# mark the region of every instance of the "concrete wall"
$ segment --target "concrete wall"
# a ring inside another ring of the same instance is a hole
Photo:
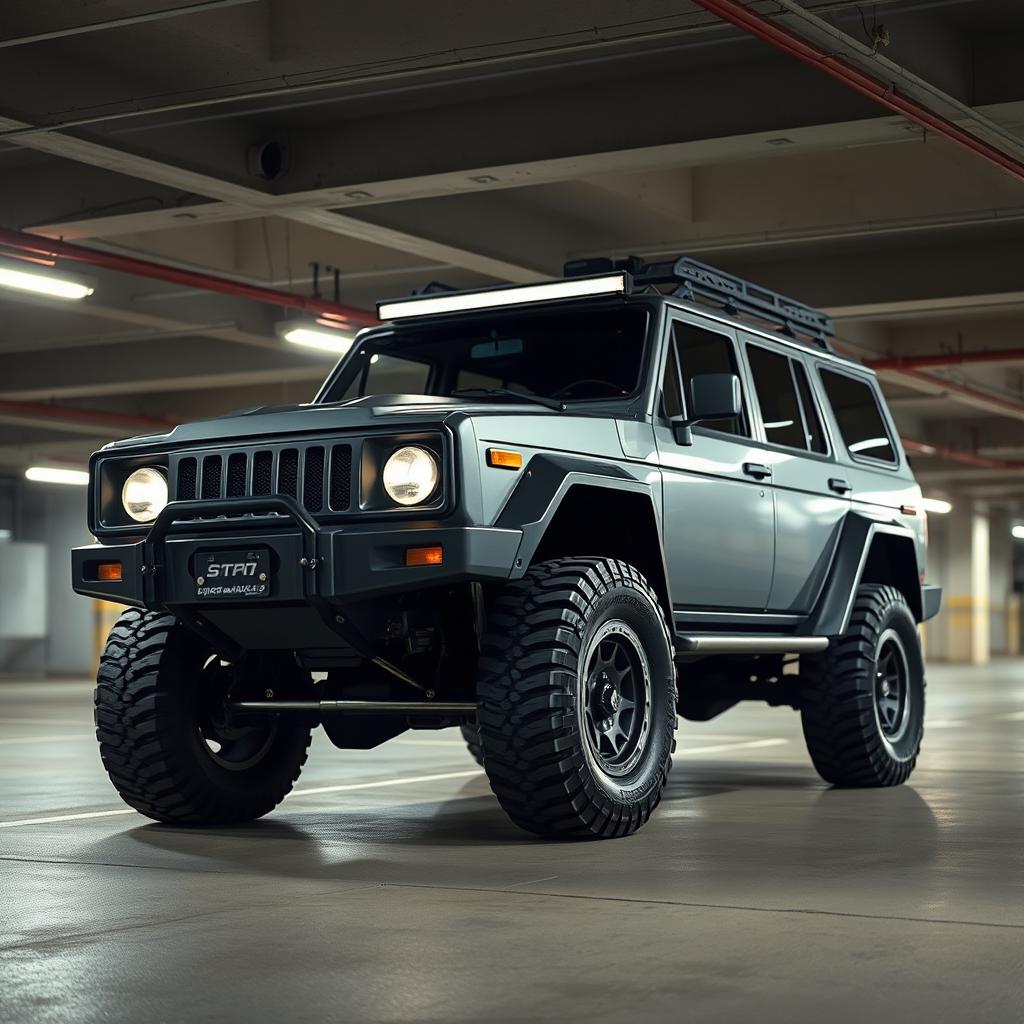
[[[0,640],[0,672],[71,674],[90,674],[93,667],[96,613],[92,600],[74,594],[70,586],[70,547],[91,542],[85,523],[85,488],[38,484],[9,479],[0,481],[0,529],[10,529],[14,540],[43,542],[47,549],[45,588],[48,624],[47,637],[39,640]],[[0,586],[15,587],[17,581],[2,580]]]

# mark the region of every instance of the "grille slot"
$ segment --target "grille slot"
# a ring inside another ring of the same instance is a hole
[[[255,454],[253,462],[252,491],[253,496],[262,496],[272,494],[273,453],[269,451],[260,451]]]
[[[325,449],[321,447],[312,447],[305,450],[305,457],[303,487],[303,504],[308,511],[314,513],[319,512],[323,509],[324,499],[324,481]]]
[[[298,498],[298,453],[297,449],[292,448],[281,451],[279,460],[277,493],[294,498]]]
[[[335,511],[348,511],[351,499],[351,482],[352,450],[349,444],[340,444],[332,447],[330,461],[330,485],[329,500],[330,508]]]
[[[197,459],[191,458],[184,458],[179,462],[177,479],[176,496],[177,500],[192,500],[196,499],[197,471]]]
[[[246,495],[247,456],[245,453],[235,452],[228,458],[227,497],[241,497]]]
[[[221,497],[222,471],[222,460],[220,455],[210,455],[203,458],[202,475],[202,485],[201,497],[205,500]]]

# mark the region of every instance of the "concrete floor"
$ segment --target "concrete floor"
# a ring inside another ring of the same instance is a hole
[[[197,832],[157,826],[119,805],[94,751],[88,683],[0,682],[0,1020],[24,1022],[292,1020],[387,1021],[665,1020],[710,1021],[1023,1021],[1024,1004],[1024,659],[980,669],[933,667],[925,752],[911,786],[889,791],[829,791],[816,778],[805,755],[795,713],[744,706],[707,725],[684,724],[668,795],[654,820],[634,838],[563,846],[532,839],[507,823],[457,737],[450,732],[408,735],[368,754],[340,753],[318,736],[300,790],[269,818],[246,828]]]

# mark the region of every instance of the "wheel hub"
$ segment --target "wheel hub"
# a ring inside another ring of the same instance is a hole
[[[880,731],[885,740],[893,742],[901,738],[906,731],[910,716],[911,702],[908,662],[902,642],[895,631],[887,629],[878,642],[875,669],[874,701],[876,717]]]
[[[603,625],[587,646],[582,663],[585,667],[583,678],[583,729],[592,761],[606,774],[616,776],[627,774],[642,756],[650,727],[651,691],[649,671],[640,640],[626,623],[616,620]]]
[[[259,763],[273,743],[277,732],[277,717],[267,716],[267,721],[243,723],[234,720],[227,707],[227,701],[235,679],[233,668],[212,655],[204,664],[200,681],[200,701],[197,725],[201,742],[209,757],[220,766],[232,771],[242,771]]]

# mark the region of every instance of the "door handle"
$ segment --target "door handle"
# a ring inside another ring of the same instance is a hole
[[[851,486],[846,480],[839,478],[830,478],[828,482],[829,488],[840,495],[848,493],[852,490]]]
[[[768,466],[763,464],[747,462],[742,465],[743,472],[747,475],[759,480],[771,478],[772,474],[772,469]]]

